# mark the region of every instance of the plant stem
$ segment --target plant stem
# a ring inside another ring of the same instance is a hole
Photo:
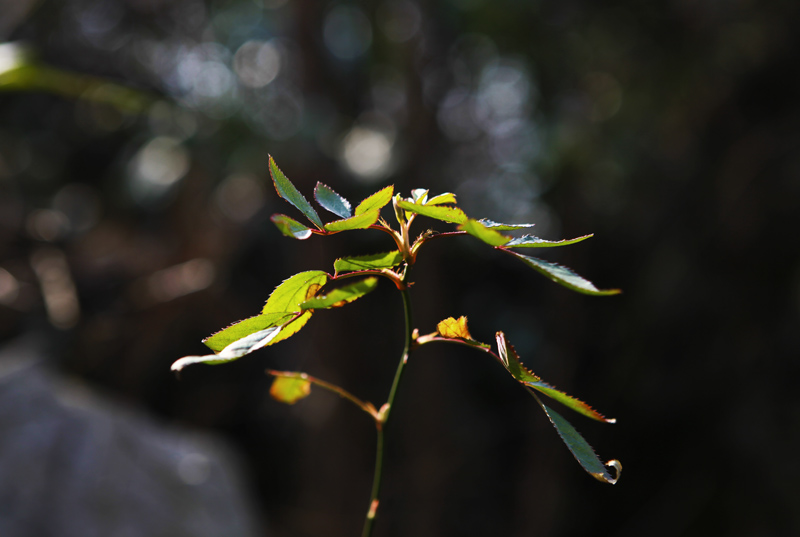
[[[385,430],[404,369],[412,347],[413,337],[413,319],[409,292],[407,288],[400,291],[403,301],[405,317],[405,339],[404,348],[394,378],[387,402],[381,408],[379,412],[380,420],[376,421],[377,435],[375,466],[369,509],[366,517],[361,537],[370,537],[371,535],[379,504],[379,497],[381,485],[384,453],[384,438]]]

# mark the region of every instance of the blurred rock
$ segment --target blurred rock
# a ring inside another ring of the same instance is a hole
[[[87,387],[61,377],[45,365],[42,355],[30,341],[22,341],[0,350],[0,534],[4,537],[134,537],[138,536],[157,537],[252,536],[261,533],[239,477],[236,458],[216,439],[167,428],[142,415],[122,408],[92,393]]]

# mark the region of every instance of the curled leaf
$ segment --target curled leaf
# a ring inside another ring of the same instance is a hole
[[[427,200],[426,205],[456,204],[456,198],[455,194],[447,192],[432,197]]]
[[[446,338],[465,339],[472,340],[472,337],[469,332],[467,325],[467,316],[462,316],[457,319],[450,317],[438,323],[437,327],[437,331],[441,336]]]
[[[487,219],[480,219],[479,222],[485,227],[499,231],[504,231],[515,230],[533,227],[536,224],[506,224],[500,223]]]
[[[271,313],[263,314],[240,321],[222,330],[203,340],[204,344],[214,351],[218,353],[233,343],[253,334],[270,328],[283,325],[293,318],[296,314],[288,312]]]
[[[274,379],[270,389],[270,395],[276,400],[288,404],[293,404],[302,399],[310,395],[311,389],[311,385],[310,381],[306,379],[304,375],[299,375],[295,377],[285,376],[276,376]]]
[[[311,229],[288,216],[280,214],[276,214],[271,217],[271,220],[282,233],[287,236],[300,240],[304,240],[308,238],[312,235]]]
[[[532,235],[523,235],[522,237],[514,238],[503,245],[507,248],[517,247],[532,248],[549,247],[553,247],[569,245],[577,243],[592,237],[594,234],[590,234],[572,239],[566,239],[558,241],[551,241],[539,238]]]
[[[244,337],[229,344],[217,354],[201,356],[189,356],[181,358],[172,364],[171,369],[178,372],[188,365],[199,363],[203,363],[214,365],[235,360],[267,345],[277,337],[281,330],[282,326],[275,326],[252,333]]]

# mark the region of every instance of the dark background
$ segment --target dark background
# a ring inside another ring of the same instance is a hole
[[[268,153],[308,197],[318,180],[355,202],[389,183],[406,195],[416,187],[455,192],[466,214],[508,222],[536,222],[535,234],[557,240],[595,232],[591,240],[541,255],[572,268],[603,288],[622,288],[623,295],[602,299],[571,293],[469,237],[435,241],[422,249],[412,288],[417,327],[425,334],[447,316],[468,315],[473,336],[488,342],[502,329],[532,370],[619,420],[606,426],[564,412],[604,459],[619,458],[626,468],[618,485],[603,485],[583,473],[537,406],[496,363],[467,349],[431,345],[412,355],[393,416],[378,535],[778,536],[800,534],[798,360],[800,353],[800,98],[797,1],[615,2],[481,0],[350,2],[283,0],[0,1],[0,58],[0,215],[0,342],[33,332],[48,342],[56,368],[121,401],[174,424],[224,434],[244,458],[248,483],[267,535],[357,535],[367,507],[375,437],[370,420],[336,396],[319,391],[291,408],[270,400],[264,368],[303,369],[376,403],[384,402],[402,345],[402,305],[389,282],[350,307],[318,313],[298,336],[228,365],[188,367],[178,379],[168,368],[180,356],[204,353],[200,339],[239,319],[256,314],[274,286],[300,270],[329,270],[338,256],[387,251],[392,242],[376,231],[297,241],[281,236],[268,219],[275,211],[299,217],[268,183]]]

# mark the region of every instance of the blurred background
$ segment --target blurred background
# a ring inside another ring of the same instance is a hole
[[[225,366],[190,366],[177,378],[168,368],[180,356],[204,353],[200,339],[259,310],[272,289],[296,271],[331,270],[335,257],[391,250],[385,234],[361,231],[300,242],[281,236],[268,219],[274,213],[299,214],[277,196],[268,179],[268,153],[307,197],[319,180],[354,202],[389,184],[405,194],[418,187],[454,192],[466,214],[506,222],[536,222],[535,235],[552,240],[596,233],[590,241],[540,254],[572,268],[602,288],[623,288],[621,296],[601,298],[573,294],[468,236],[433,242],[423,250],[414,273],[415,324],[425,334],[446,316],[468,315],[473,337],[488,342],[502,329],[530,369],[619,421],[605,426],[564,411],[603,459],[620,458],[625,468],[618,485],[603,485],[582,472],[538,407],[495,362],[467,349],[431,345],[412,355],[393,418],[377,535],[389,536],[779,536],[800,534],[798,374],[800,370],[800,101],[798,3],[790,0],[707,2],[404,0],[321,2],[306,0],[0,0],[0,467],[0,533],[5,536],[357,535],[366,512],[374,455],[374,428],[367,417],[332,394],[318,391],[290,408],[271,400],[265,367],[308,371],[377,404],[384,402],[402,345],[402,304],[391,284],[340,310],[319,312],[298,336]]]

